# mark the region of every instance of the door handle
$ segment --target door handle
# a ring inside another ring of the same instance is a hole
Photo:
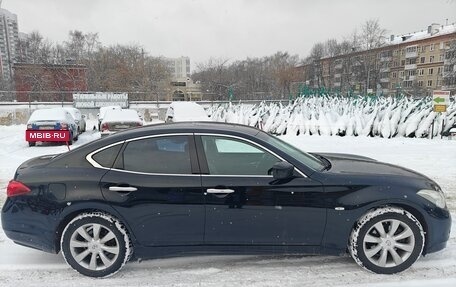
[[[214,194],[227,194],[234,193],[234,190],[230,189],[207,189],[207,193]]]
[[[137,191],[137,188],[133,187],[128,187],[114,186],[110,186],[109,189],[110,191],[123,192],[128,192]]]

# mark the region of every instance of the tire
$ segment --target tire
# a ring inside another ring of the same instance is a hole
[[[370,271],[380,274],[394,274],[405,270],[411,266],[420,256],[423,250],[425,239],[423,228],[418,220],[410,213],[400,208],[394,207],[383,207],[371,211],[364,215],[357,223],[351,233],[348,249],[352,257],[358,265]]]
[[[35,146],[36,144],[36,142],[28,142],[29,147]]]
[[[125,227],[115,218],[107,214],[99,212],[81,214],[68,223],[63,232],[61,240],[61,248],[65,261],[76,271],[84,275],[97,278],[112,276],[121,269],[130,258],[132,254],[133,250],[131,242]]]
[[[73,134],[74,133],[70,132],[70,138],[68,142],[68,145],[72,145],[74,140],[73,138]]]

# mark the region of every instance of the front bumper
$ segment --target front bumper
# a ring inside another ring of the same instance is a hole
[[[424,247],[423,253],[424,255],[435,252],[439,251],[445,248],[450,237],[451,228],[452,222],[451,216],[448,210],[444,209],[436,209],[428,211],[428,217],[426,218],[427,228],[425,248]]]

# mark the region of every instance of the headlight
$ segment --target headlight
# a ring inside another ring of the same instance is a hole
[[[425,190],[420,190],[417,194],[431,202],[440,208],[445,208],[446,204],[446,202],[445,197],[443,192],[439,191],[424,189]]]

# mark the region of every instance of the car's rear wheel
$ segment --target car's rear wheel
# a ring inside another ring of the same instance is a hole
[[[36,145],[36,142],[28,142],[30,148],[31,147]]]
[[[349,249],[351,255],[358,265],[373,272],[383,274],[392,274],[400,272],[410,267],[421,255],[424,245],[425,240],[423,228],[418,220],[410,213],[403,209],[394,207],[385,207],[373,210],[364,215],[357,223],[350,236]]]
[[[70,137],[68,143],[68,145],[72,145],[74,140],[73,138],[73,134],[74,133],[70,132]]]
[[[75,218],[68,224],[64,230],[61,241],[61,249],[66,262],[75,270],[84,275],[94,277],[105,277],[110,276],[118,272],[129,259],[132,252],[132,248],[129,236],[124,226],[115,218],[107,214],[99,212],[94,212],[90,213],[85,213]]]

